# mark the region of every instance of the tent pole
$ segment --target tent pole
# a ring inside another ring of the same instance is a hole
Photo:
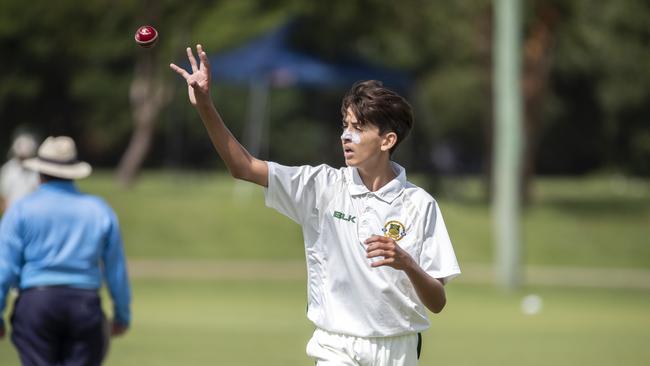
[[[249,85],[249,94],[248,117],[247,123],[244,134],[244,143],[249,152],[255,157],[259,156],[263,142],[262,141],[268,118],[267,112],[268,108],[268,101],[270,86],[268,80],[264,79],[257,79],[251,81]]]
[[[521,0],[496,0],[494,4],[495,23],[494,56],[495,131],[494,136],[493,211],[495,222],[497,280],[501,287],[511,291],[518,288],[522,281],[521,265],[520,200],[522,140],[521,124],[522,114],[521,87]]]

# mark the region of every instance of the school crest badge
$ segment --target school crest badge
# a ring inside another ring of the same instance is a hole
[[[389,237],[396,241],[400,240],[406,235],[405,228],[403,224],[397,221],[392,220],[392,221],[387,222],[382,230],[384,234],[384,236]]]

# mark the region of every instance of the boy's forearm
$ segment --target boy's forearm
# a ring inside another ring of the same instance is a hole
[[[196,104],[196,108],[207,131],[213,145],[224,162],[233,177],[240,179],[246,179],[248,175],[247,171],[250,169],[254,159],[242,145],[235,138],[224,123],[214,105],[211,101],[202,101]]]
[[[407,268],[405,272],[413,285],[419,298],[428,309],[434,313],[440,313],[446,304],[446,295],[442,282],[430,276],[414,261],[412,265]]]
[[[198,43],[197,50],[200,61],[199,66],[191,48],[187,48],[188,59],[192,69],[191,73],[171,62],[170,67],[185,79],[187,83],[190,103],[195,106],[206,128],[213,145],[224,162],[233,177],[250,181],[266,187],[268,183],[268,164],[264,161],[257,159],[249,154],[246,150],[235,138],[223,122],[212,102],[210,94],[210,68],[207,54],[203,51],[202,46]]]

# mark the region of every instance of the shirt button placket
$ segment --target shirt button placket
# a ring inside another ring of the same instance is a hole
[[[370,197],[370,193],[365,193],[362,197],[361,201],[364,208],[361,213],[359,228],[359,238],[362,242],[372,235],[370,225],[371,220],[369,216],[371,215],[372,209],[369,204]]]

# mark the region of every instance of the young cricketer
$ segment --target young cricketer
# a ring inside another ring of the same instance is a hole
[[[404,168],[391,160],[392,153],[408,134],[413,124],[412,109],[403,98],[376,81],[357,82],[343,99],[341,146],[347,167],[337,169],[326,165],[290,167],[254,158],[234,137],[223,122],[210,97],[210,75],[208,58],[201,45],[197,45],[198,64],[191,49],[186,49],[192,73],[173,64],[169,66],[187,81],[190,102],[196,108],[214,146],[234,178],[249,181],[265,187],[266,204],[302,225],[307,263],[308,281],[308,317],[317,327],[307,346],[307,353],[319,365],[417,365],[420,333],[429,327],[426,309],[438,314],[446,304],[444,283],[461,273],[439,208],[435,200],[422,189],[407,181]]]

